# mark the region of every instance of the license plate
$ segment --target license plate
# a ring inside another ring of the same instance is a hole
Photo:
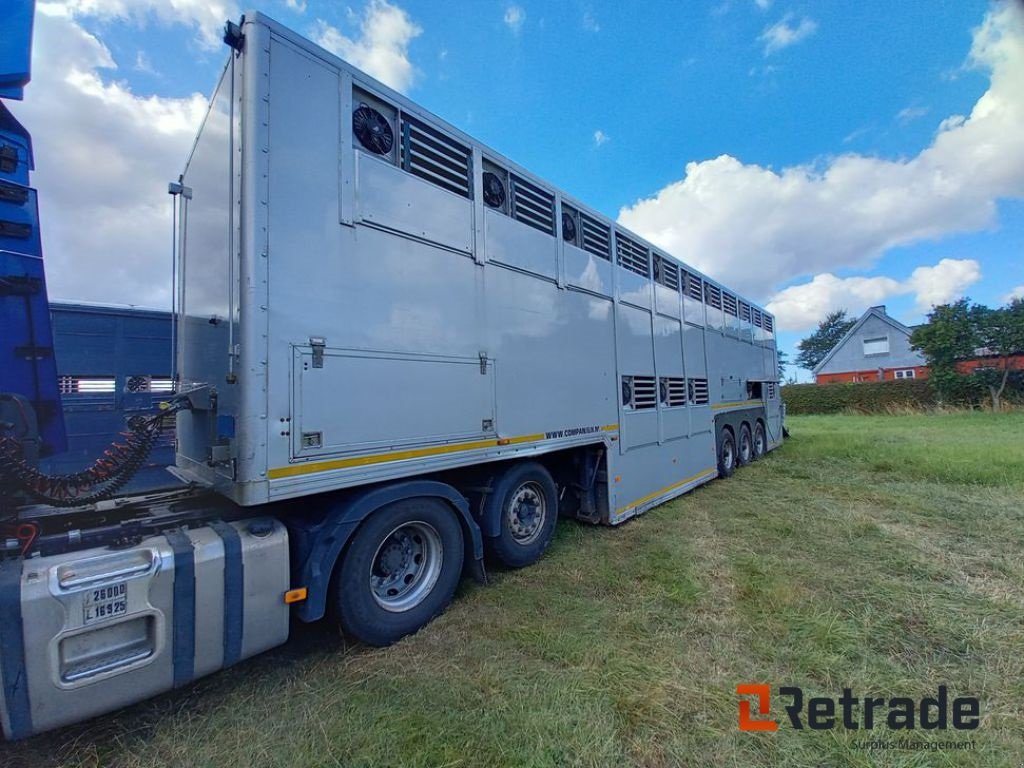
[[[121,582],[91,589],[86,592],[84,604],[84,623],[88,624],[122,615],[127,613],[127,582]]]

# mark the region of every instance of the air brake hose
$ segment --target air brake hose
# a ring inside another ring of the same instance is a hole
[[[48,475],[33,468],[19,456],[19,443],[12,438],[0,435],[0,485],[22,490],[39,502],[58,507],[71,507],[89,504],[111,498],[135,475],[147,458],[162,430],[162,424],[165,416],[190,407],[186,399],[175,399],[161,413],[138,420],[122,433],[123,442],[114,442],[90,467],[77,473],[62,475]]]

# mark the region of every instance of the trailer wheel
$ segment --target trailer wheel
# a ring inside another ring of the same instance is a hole
[[[734,474],[736,467],[736,449],[735,440],[731,431],[726,428],[722,428],[719,434],[718,445],[718,472],[720,477],[726,478],[730,477]]]
[[[441,500],[430,498],[413,498],[385,506],[368,517],[354,535],[334,575],[333,602],[339,624],[346,633],[370,645],[386,646],[418,630],[444,611],[452,599],[461,574],[464,554],[462,528],[451,509]]]
[[[738,466],[747,466],[754,460],[753,449],[753,444],[750,427],[747,423],[742,423],[740,430],[738,445]]]
[[[764,426],[761,422],[757,422],[754,428],[753,439],[753,456],[754,460],[760,459],[766,452],[767,448],[765,431]]]
[[[500,520],[499,535],[486,540],[488,549],[502,565],[513,568],[521,568],[536,562],[543,554],[550,543],[558,518],[557,492],[553,479],[543,465],[535,462],[512,465],[500,478],[486,503],[484,513],[487,519]]]

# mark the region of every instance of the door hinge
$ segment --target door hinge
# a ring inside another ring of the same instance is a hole
[[[324,353],[327,340],[323,337],[309,337],[309,343],[312,349],[312,368],[323,368],[324,362]]]

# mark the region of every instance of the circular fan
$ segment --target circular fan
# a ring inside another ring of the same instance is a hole
[[[127,380],[126,385],[126,389],[128,392],[135,393],[147,391],[149,388],[149,382],[145,376],[130,376]]]
[[[576,225],[574,219],[570,214],[563,212],[561,217],[562,223],[562,235],[564,240],[572,242],[575,242],[576,238]]]
[[[505,201],[505,190],[504,185],[497,175],[489,171],[483,173],[483,194],[485,203],[490,207],[495,208],[501,208]]]
[[[391,125],[382,113],[362,103],[353,113],[353,131],[364,148],[376,154],[383,155],[390,153],[394,142],[394,135]]]
[[[622,380],[622,404],[625,406],[631,405],[633,400],[633,396],[632,381],[630,377],[624,377]]]

